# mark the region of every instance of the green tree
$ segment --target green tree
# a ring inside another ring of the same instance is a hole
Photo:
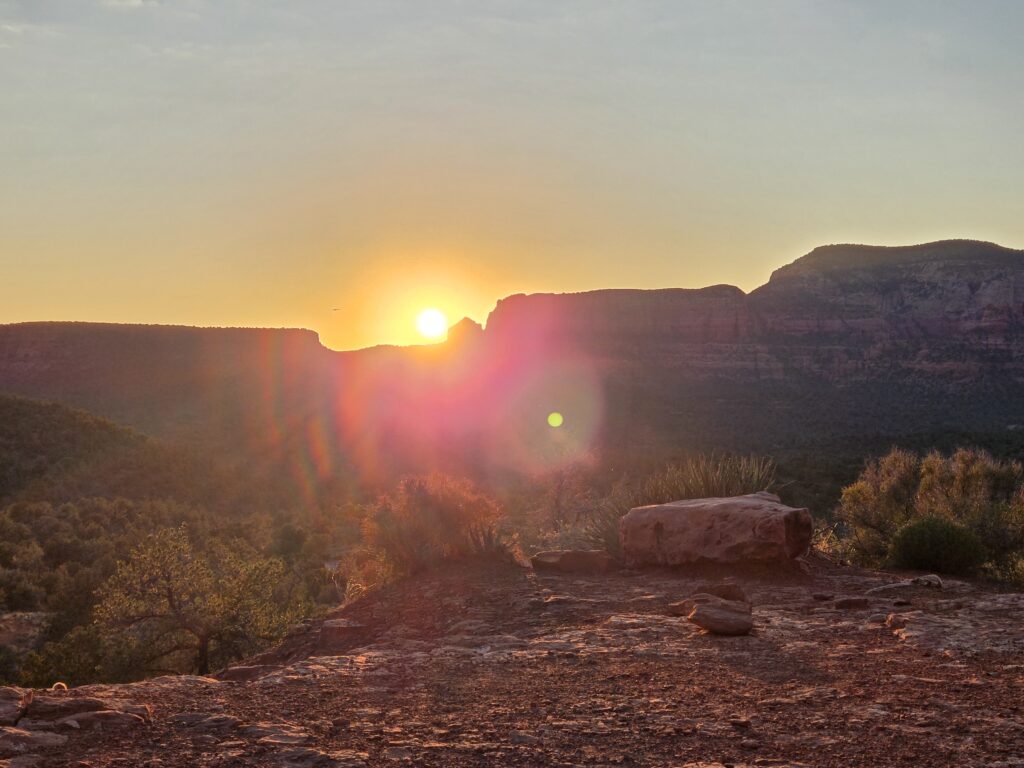
[[[239,553],[214,544],[208,551],[197,551],[183,528],[161,530],[133,551],[130,560],[118,564],[116,573],[102,586],[95,614],[100,629],[114,639],[127,642],[140,654],[148,671],[183,671],[207,674],[211,669],[255,652],[281,637],[288,626],[301,614],[302,599],[281,560],[261,558],[254,552]]]

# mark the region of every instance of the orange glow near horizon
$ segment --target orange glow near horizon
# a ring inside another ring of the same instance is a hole
[[[483,324],[499,298],[510,292],[506,276],[473,263],[470,249],[420,249],[395,247],[390,253],[376,253],[349,284],[328,286],[332,293],[319,302],[320,306],[338,307],[337,311],[320,314],[321,318],[330,320],[320,329],[322,343],[332,349],[349,349],[359,346],[348,340],[355,339],[392,345],[418,345],[445,341],[449,327],[467,317]],[[304,323],[316,327],[311,319]]]

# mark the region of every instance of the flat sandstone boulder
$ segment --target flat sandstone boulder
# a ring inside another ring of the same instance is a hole
[[[783,561],[803,555],[811,544],[812,522],[808,509],[787,507],[776,496],[765,491],[737,497],[698,499],[634,508],[623,517],[620,524],[620,538],[626,564],[632,567],[647,565],[680,565],[696,563],[727,563]]]
[[[712,634],[730,636],[747,635],[753,628],[753,621],[751,607],[748,603],[723,599],[711,594],[698,594],[682,602],[689,609],[686,615],[689,621]]]
[[[615,561],[605,550],[553,550],[534,554],[531,558],[531,564],[535,571],[542,572],[577,573],[604,573],[615,569],[616,565]]]

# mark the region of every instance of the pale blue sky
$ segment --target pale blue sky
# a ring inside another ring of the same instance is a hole
[[[1024,248],[1024,2],[815,2],[794,0],[734,2],[345,2],[337,0],[0,0],[0,322],[46,319],[306,326],[335,348],[414,339],[411,318],[423,305],[482,319],[497,298],[511,292],[623,286],[697,286],[726,281],[751,290],[777,268],[818,244],[832,242],[902,243],[952,237],[976,237]]]

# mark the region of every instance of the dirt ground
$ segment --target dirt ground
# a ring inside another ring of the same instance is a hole
[[[818,560],[803,573],[735,577],[752,601],[756,630],[746,637],[713,637],[665,609],[721,573],[624,572],[599,576],[541,575],[518,569],[459,568],[397,584],[302,628],[272,652],[211,678],[161,678],[128,686],[90,686],[58,696],[116,698],[153,707],[146,723],[100,722],[61,726],[67,741],[14,759],[12,766],[142,767],[259,766],[843,766],[1024,766],[1024,595],[992,592],[968,583],[946,581],[942,590],[916,585],[866,596],[868,589],[899,580],[896,575],[839,567]],[[843,597],[867,597],[848,608]]]

